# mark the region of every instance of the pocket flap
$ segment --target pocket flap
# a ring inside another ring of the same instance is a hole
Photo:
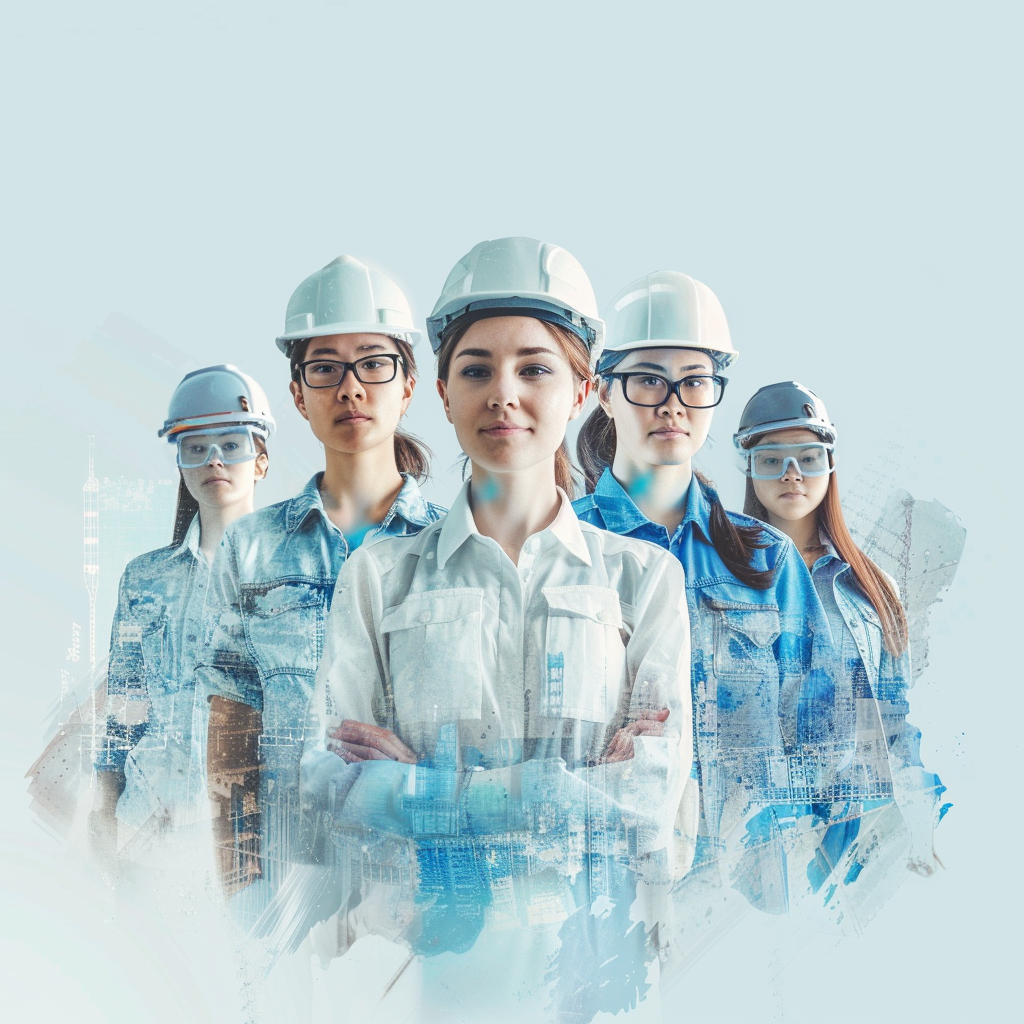
[[[769,607],[739,607],[719,601],[712,601],[711,606],[722,618],[725,625],[730,631],[742,634],[758,647],[765,648],[770,647],[781,634],[780,616],[777,609]]]
[[[582,585],[577,586],[545,587],[542,592],[547,602],[550,614],[582,618],[621,629],[623,625],[622,611],[617,591],[610,588]]]
[[[441,590],[407,595],[400,604],[385,611],[381,619],[380,630],[382,634],[434,623],[448,622],[470,617],[481,612],[484,590],[477,588],[459,588],[448,590]]]

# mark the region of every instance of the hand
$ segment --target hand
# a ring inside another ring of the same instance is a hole
[[[347,762],[354,763],[372,760],[391,760],[409,764],[419,763],[416,754],[409,748],[392,732],[384,728],[351,720],[344,720],[339,726],[327,732],[327,748]]]
[[[616,732],[606,747],[598,763],[614,763],[634,758],[634,738],[642,735],[655,736],[662,736],[664,732],[664,723],[669,716],[669,708],[663,708],[657,711],[642,711],[636,720]]]

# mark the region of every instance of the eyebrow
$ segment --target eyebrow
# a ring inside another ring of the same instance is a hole
[[[531,347],[520,349],[515,353],[516,357],[543,355],[554,356],[558,354],[552,349],[545,347]],[[494,358],[494,354],[490,350],[480,349],[465,349],[456,354],[455,358],[468,357],[490,359]]]
[[[628,367],[620,372],[627,373],[639,369],[650,369],[660,371],[664,373],[671,373],[670,370],[661,364],[650,362],[640,362]],[[708,373],[712,372],[707,367],[701,364],[692,364],[681,368],[679,372],[686,372],[694,370],[702,370]]]
[[[377,343],[368,343],[357,347],[356,352],[373,351],[388,351],[384,345]],[[339,355],[335,350],[328,348],[319,348],[314,350],[309,354],[313,356],[323,355],[330,356],[334,356],[340,359]]]

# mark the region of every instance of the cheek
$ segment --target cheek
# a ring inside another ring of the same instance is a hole
[[[752,482],[754,493],[758,500],[767,508],[772,499],[772,493],[771,482],[761,480],[753,479]]]

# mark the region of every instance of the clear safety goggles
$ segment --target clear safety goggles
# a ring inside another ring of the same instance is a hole
[[[254,460],[258,454],[255,437],[264,435],[248,425],[230,425],[225,427],[182,433],[177,437],[177,465],[181,468],[198,468],[215,460],[227,465]]]
[[[780,479],[791,469],[800,477],[815,477],[827,475],[834,470],[834,460],[830,458],[835,445],[822,442],[814,443],[755,446],[745,452],[745,470],[747,475],[755,479],[769,480]]]

